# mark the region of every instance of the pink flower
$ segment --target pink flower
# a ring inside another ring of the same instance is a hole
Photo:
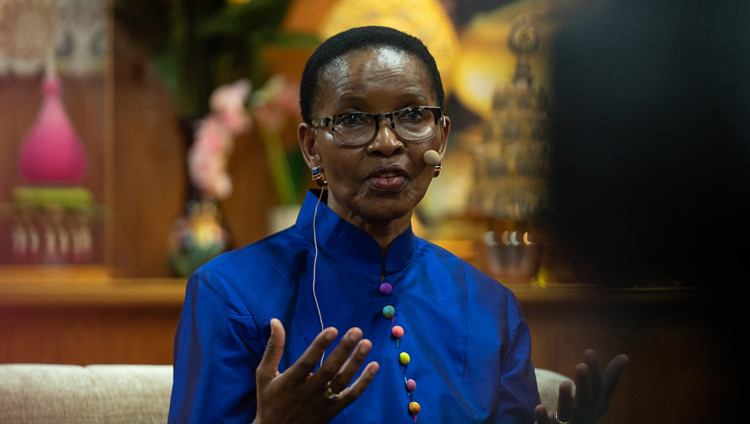
[[[221,200],[230,196],[233,188],[231,178],[226,170],[229,156],[233,149],[235,136],[250,129],[254,119],[266,131],[278,134],[284,127],[290,117],[295,119],[299,116],[298,85],[290,83],[281,75],[276,75],[267,82],[262,89],[254,91],[252,99],[252,118],[245,106],[252,89],[250,81],[245,79],[218,87],[212,94],[210,101],[211,112],[200,124],[195,133],[195,141],[188,153],[188,165],[190,177],[193,183],[201,192],[203,196]]]
[[[253,114],[258,123],[263,126],[272,130],[279,131],[290,116],[296,118],[300,115],[298,88],[297,84],[289,83],[283,75],[275,75],[259,90],[254,93],[252,101],[252,106]]]
[[[215,116],[210,116],[201,122],[196,132],[196,139],[188,154],[188,166],[191,179],[195,185],[205,196],[223,199],[229,196],[232,190],[231,180],[226,172],[226,166],[229,155],[233,149],[233,135],[219,118]]]
[[[294,117],[298,117],[301,113],[299,103],[299,88],[297,84],[285,84],[275,98],[275,102],[279,109],[288,115]]]
[[[228,159],[234,147],[234,136],[249,129],[252,123],[252,119],[245,108],[245,103],[250,93],[251,85],[248,80],[240,80],[234,83],[220,86],[213,92],[210,101],[211,112],[200,124],[195,133],[195,140],[188,153],[188,167],[191,180],[204,196],[221,200],[230,196],[233,188],[231,178],[226,170]]]
[[[250,117],[245,108],[245,103],[251,91],[251,84],[249,80],[243,79],[231,84],[223,85],[217,88],[212,94],[210,101],[210,106],[212,111],[219,115],[228,129],[235,134],[248,130],[252,122]]]

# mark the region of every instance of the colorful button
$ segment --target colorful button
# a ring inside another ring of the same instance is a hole
[[[392,333],[393,337],[397,338],[397,339],[402,337],[404,335],[404,331],[403,327],[397,325],[392,328]]]
[[[409,407],[409,412],[415,415],[419,413],[421,410],[421,406],[416,402],[410,402]]]
[[[391,294],[393,288],[391,284],[384,282],[379,287],[379,291],[382,295],[387,296]]]
[[[399,356],[399,362],[403,365],[407,365],[410,361],[410,356],[408,353],[404,352],[401,352]]]
[[[411,379],[409,379],[406,383],[406,388],[408,392],[412,392],[416,390],[416,384],[415,380]]]
[[[386,305],[382,310],[382,314],[385,318],[389,319],[393,317],[395,314],[395,308],[390,305]]]

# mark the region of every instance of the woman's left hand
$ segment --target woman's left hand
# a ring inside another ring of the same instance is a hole
[[[629,357],[623,354],[616,355],[607,365],[604,370],[600,372],[596,354],[593,350],[587,350],[584,354],[584,362],[577,365],[576,370],[576,388],[575,399],[572,395],[572,388],[570,382],[564,382],[560,385],[557,411],[549,414],[543,405],[539,405],[534,409],[537,424],[563,424],[567,423],[582,424],[590,424],[596,422],[607,410],[614,390],[622,370],[629,364]]]

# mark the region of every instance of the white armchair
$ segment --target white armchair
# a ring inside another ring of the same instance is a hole
[[[172,386],[172,367],[168,365],[92,365],[88,366],[37,364],[0,364],[0,423],[13,424],[17,423],[32,424],[52,423],[61,424],[84,424],[105,423],[109,424],[166,423]]]
[[[557,408],[557,401],[559,393],[559,387],[562,382],[566,381],[570,382],[573,388],[573,394],[575,389],[575,385],[573,381],[567,377],[558,373],[544,369],[535,369],[538,387],[542,404],[543,404],[548,411],[555,411]]]

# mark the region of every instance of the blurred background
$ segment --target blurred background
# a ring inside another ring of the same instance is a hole
[[[202,263],[224,251],[250,243],[292,224],[306,189],[313,187],[296,142],[299,78],[306,59],[322,39],[349,27],[374,24],[395,27],[420,37],[434,54],[444,81],[452,132],[442,170],[413,218],[415,233],[451,250],[513,289],[524,307],[532,332],[535,365],[572,376],[585,348],[595,348],[604,360],[619,352],[630,354],[632,364],[623,376],[605,423],[723,421],[736,392],[742,285],[747,284],[747,182],[750,42],[748,6],[731,2],[580,0],[415,0],[407,3],[388,0],[0,0],[0,362],[171,364],[172,342],[187,276]]]

